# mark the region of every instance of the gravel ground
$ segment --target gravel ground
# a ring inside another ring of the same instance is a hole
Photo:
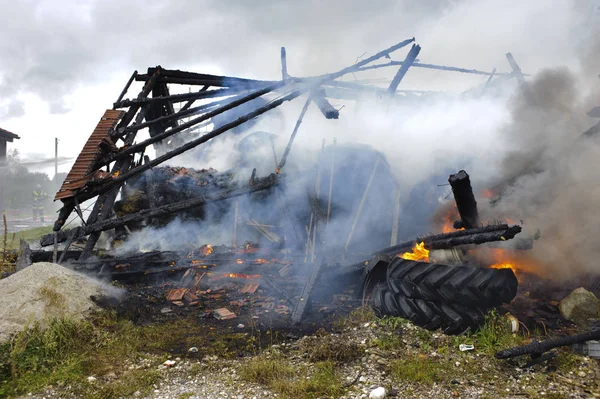
[[[527,370],[521,369],[516,362],[498,361],[476,349],[462,353],[458,348],[459,343],[469,343],[467,338],[449,337],[439,333],[431,333],[409,324],[405,324],[395,330],[372,323],[365,323],[359,326],[347,328],[340,334],[319,334],[272,346],[255,356],[239,359],[224,359],[212,355],[197,360],[191,355],[185,358],[173,358],[170,367],[163,364],[164,358],[150,357],[131,363],[124,372],[136,369],[159,369],[162,377],[145,396],[138,391],[133,397],[153,399],[230,398],[248,399],[271,398],[281,396],[263,386],[246,381],[240,375],[241,370],[250,362],[266,358],[283,359],[291,365],[310,369],[315,366],[310,357],[310,347],[326,338],[331,350],[336,350],[336,345],[350,345],[356,348],[355,360],[338,363],[337,370],[345,389],[344,399],[369,398],[374,389],[383,387],[386,392],[385,397],[436,399],[454,398],[590,398],[599,396],[600,367],[598,361],[587,357],[571,355],[567,350],[561,351],[556,359]],[[412,380],[410,375],[403,376],[393,372],[393,362],[409,353],[443,366],[439,380],[420,382]],[[69,397],[63,389],[48,388],[45,392],[27,397],[42,399]],[[396,347],[384,348],[378,343],[400,332]],[[90,384],[101,384],[105,378],[118,378],[115,374],[96,378],[92,376]],[[564,358],[571,359],[565,364]]]

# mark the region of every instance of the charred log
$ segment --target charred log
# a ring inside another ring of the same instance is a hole
[[[339,119],[339,111],[333,107],[325,97],[325,90],[319,90],[312,93],[312,99],[326,119]]]
[[[398,86],[410,67],[412,66],[421,49],[420,45],[413,44],[412,48],[407,55],[405,60],[394,77],[388,88],[388,93],[392,94],[396,92]]]
[[[448,181],[451,185],[458,211],[462,221],[463,227],[466,229],[476,228],[479,224],[479,217],[477,207],[477,203],[474,196],[469,176],[463,169],[457,173],[450,176]]]
[[[558,347],[570,345],[587,341],[600,339],[600,329],[595,330],[564,337],[553,338],[540,342],[535,341],[531,344],[515,347],[497,352],[495,357],[498,359],[505,359],[528,354],[534,357],[539,356],[545,352]]]

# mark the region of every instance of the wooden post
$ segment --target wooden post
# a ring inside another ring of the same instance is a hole
[[[234,217],[233,236],[233,248],[236,248],[237,246],[237,235],[238,215],[238,200],[235,201],[234,213]]]
[[[388,88],[388,92],[393,95],[396,91],[398,86],[412,64],[413,64],[421,49],[420,45],[414,44],[407,55],[405,60],[394,77]]]
[[[336,138],[334,138],[332,147],[331,152],[332,152],[331,159],[331,166],[329,186],[328,201],[327,211],[326,218],[327,223],[329,223],[331,210],[332,193],[334,177],[335,160]]]
[[[282,76],[282,80],[284,80],[288,79],[289,76],[287,70],[287,64],[286,51],[285,47],[281,47],[281,56]]]
[[[313,206],[319,207],[320,188],[321,178],[321,163],[323,155],[326,139],[322,139],[322,147],[320,157],[319,156],[317,175],[315,193],[316,194],[315,205]],[[316,240],[318,225],[320,221],[320,217],[321,213],[319,208],[312,212],[315,214],[315,219],[313,230],[313,235],[311,251],[311,262],[314,262],[315,258],[315,254]]]
[[[394,207],[393,220],[390,246],[394,246],[397,244],[398,240],[399,216],[401,198],[400,194],[400,190],[397,190],[396,195]]]
[[[464,228],[467,229],[475,228],[479,226],[479,219],[477,205],[473,192],[469,176],[463,169],[457,173],[450,176],[448,180],[451,186],[457,207]]]
[[[366,186],[360,202],[350,231],[344,248],[344,254],[346,253],[359,220],[365,203],[376,173],[376,171],[381,160],[381,156],[377,155],[377,158]]]

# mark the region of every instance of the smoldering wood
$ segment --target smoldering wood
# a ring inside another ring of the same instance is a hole
[[[277,83],[274,81],[268,81],[235,77],[222,76],[177,70],[161,69],[161,81],[165,83],[185,84],[196,85],[207,85],[219,87],[245,86],[249,88],[259,85],[267,85]],[[147,81],[157,68],[148,68],[148,74],[136,76],[136,80],[141,81]]]
[[[488,78],[484,86],[484,91],[487,90],[490,85],[492,80],[496,74],[496,68],[494,68]]]
[[[299,299],[291,315],[291,320],[294,325],[300,323],[305,314],[311,307],[311,299],[310,297],[313,290],[316,282],[321,272],[322,267],[323,263],[313,263],[313,268],[308,280],[305,284]]]
[[[538,104],[533,93],[530,88],[525,79],[521,69],[512,55],[509,51],[506,55],[507,60],[513,71],[513,75],[517,80],[529,105],[533,106],[537,106]]]
[[[314,90],[323,84],[336,79],[348,73],[354,72],[366,65],[414,42],[414,37],[398,43],[367,58],[353,65],[347,67],[337,72],[305,80],[306,84],[302,87],[234,121],[204,136],[186,144],[136,168],[128,173],[122,174],[117,178],[111,177],[102,184],[99,184],[92,188],[88,187],[76,194],[81,202],[96,196],[101,195],[122,184],[129,178],[133,177],[173,157],[189,150],[211,139],[228,130],[237,126],[278,106],[286,101],[290,101],[306,91]],[[146,80],[146,84],[137,99],[145,98],[157,80],[167,75],[174,76],[178,74],[172,71],[164,70],[160,67],[154,68],[149,68],[147,76],[139,80]],[[139,109],[139,104],[135,104],[128,110],[115,131],[119,131],[129,125]],[[178,71],[179,76],[197,78],[200,74],[196,74]],[[204,85],[214,85],[219,79],[214,77]],[[55,228],[60,229],[61,225],[55,224]],[[249,85],[257,82],[250,80]],[[141,77],[137,75],[136,79]],[[210,75],[202,75],[206,77]]]
[[[147,98],[135,99],[130,100],[126,99],[114,104],[114,108],[123,108],[135,105],[140,105],[154,103],[160,103],[169,102],[173,103],[187,101],[192,99],[196,100],[199,99],[223,97],[237,95],[249,91],[249,89],[245,87],[241,88],[226,88],[211,90],[163,96]],[[160,82],[162,84],[166,83]]]
[[[490,72],[473,69],[469,69],[456,67],[446,66],[425,63],[415,62],[411,65],[414,67],[429,69],[440,70],[477,75],[490,76],[492,75],[506,77],[511,76],[511,73],[500,73]],[[403,61],[391,61],[384,64],[379,64],[363,67],[358,70],[360,71],[364,71],[395,66],[399,66],[403,64]],[[524,74],[522,76],[528,76],[530,75]]]
[[[115,160],[140,151],[150,145],[163,140],[177,133],[195,126],[202,122],[206,121],[215,116],[271,92],[277,88],[284,86],[284,82],[279,82],[274,85],[265,88],[222,105],[217,108],[187,122],[181,124],[177,127],[166,131],[137,144],[129,146],[118,153],[109,156],[101,160],[101,164],[107,164]],[[227,126],[234,124],[245,117],[242,117],[237,120],[220,128],[208,134],[214,133],[219,130],[220,131],[217,135],[228,130]],[[252,119],[253,115],[236,124],[233,127]],[[197,145],[193,145],[190,149]],[[187,149],[182,151],[184,153]],[[170,159],[170,157],[165,159]]]
[[[131,76],[120,94],[115,103],[119,103],[123,98],[127,92],[138,73],[138,72],[136,69]]]
[[[486,226],[427,236],[418,237],[414,240],[406,241],[395,246],[390,247],[377,252],[374,255],[386,254],[393,255],[412,249],[416,243],[424,243],[426,249],[449,249],[459,245],[480,244],[487,242],[502,241],[513,239],[522,229],[519,225],[510,226],[506,224],[495,224]]]
[[[285,47],[281,47],[281,54],[280,56],[281,60],[282,76],[282,80],[286,80],[289,76],[287,70],[287,62],[286,51]]]
[[[326,119],[339,119],[339,111],[331,105],[325,97],[325,91],[321,89],[316,91],[311,95],[312,99]]]
[[[480,223],[477,206],[477,203],[474,196],[469,176],[463,169],[457,173],[450,176],[448,180],[452,188],[452,190],[460,217],[463,225],[467,229],[471,229],[477,227]]]
[[[164,205],[153,209],[147,209],[118,218],[103,220],[67,231],[61,231],[57,238],[62,242],[68,239],[71,234],[80,237],[94,233],[98,233],[147,219],[179,212],[201,206],[209,202],[216,202],[267,189],[279,184],[280,180],[280,176],[273,174],[264,178],[255,178],[252,185],[239,187],[234,185],[228,188],[215,193],[211,193],[191,199],[171,204]],[[50,239],[53,243],[53,235],[46,235],[39,241],[43,247]]]
[[[592,340],[596,340],[600,339],[600,329],[594,330],[568,336],[553,338],[540,342],[535,341],[530,344],[511,348],[497,352],[495,357],[498,359],[506,359],[528,354],[536,357],[552,349],[560,347]]]
[[[450,249],[458,246],[480,244],[491,242],[511,240],[521,231],[521,227],[517,225],[511,226],[504,224],[497,224],[472,229],[468,229],[447,233],[418,237],[413,240],[403,242],[397,245],[380,250],[374,253],[371,258],[359,260],[349,260],[354,263],[343,265],[327,271],[327,278],[332,278],[352,276],[360,276],[365,272],[365,268],[373,257],[384,256],[390,256],[392,257],[405,252],[410,252],[417,243],[423,242],[426,249],[430,250],[435,249]]]
[[[201,105],[191,108],[186,108],[182,107],[179,111],[171,115],[167,115],[138,124],[133,124],[125,129],[120,133],[125,133],[137,131],[158,123],[169,121],[182,119],[182,118],[197,114],[205,110],[209,110],[212,108],[226,104],[226,101],[221,100]]]
[[[412,47],[398,71],[392,80],[388,88],[388,93],[395,93],[398,86],[409,69],[413,64],[421,49],[422,48],[418,45],[414,43]]]
[[[283,168],[285,164],[292,145],[296,135],[302,122],[304,116],[312,100],[313,99],[309,96],[306,101],[304,105],[298,118],[289,140],[281,159],[276,169],[276,173],[279,174],[281,169]]]

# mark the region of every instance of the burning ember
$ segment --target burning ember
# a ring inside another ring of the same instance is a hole
[[[237,264],[242,264],[245,262],[243,260],[238,258],[236,261]]]
[[[214,250],[212,246],[210,245],[203,245],[200,249],[200,253],[205,256],[207,256],[211,254]]]
[[[418,261],[424,261],[429,262],[429,252],[424,246],[424,242],[419,243],[421,244],[417,243],[413,248],[413,253],[407,252],[399,256],[404,259]]]

